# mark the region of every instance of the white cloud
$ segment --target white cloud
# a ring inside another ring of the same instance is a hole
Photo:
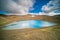
[[[55,10],[59,10],[60,8],[60,0],[52,0],[50,1],[46,4],[47,5],[42,6],[42,11],[46,12],[45,13],[45,15],[53,16],[56,15],[60,14],[60,13],[55,13]]]
[[[33,6],[34,2],[34,0],[4,0],[6,1],[2,0],[1,3],[2,4],[1,7],[3,8],[0,8],[4,11],[8,12],[9,15],[14,14],[28,14],[29,9]]]
[[[48,13],[52,11],[57,10],[60,8],[60,3],[57,2],[60,2],[59,0],[51,0],[51,1],[46,4],[47,5],[42,6],[42,10],[48,12]]]
[[[35,2],[34,0],[2,0],[0,1],[1,3],[2,4],[0,9],[2,9],[4,11],[9,12],[5,14],[8,15],[24,15],[31,14],[33,18],[34,17],[36,17],[33,15],[50,15],[51,16],[60,14],[60,13],[56,13],[53,11],[60,9],[60,0],[52,0],[47,3],[47,4],[42,6],[42,11],[45,11],[43,12],[35,13],[31,13],[27,12],[30,10],[28,9],[33,10],[35,9],[33,8],[32,7]]]
[[[54,11],[47,13],[41,12],[37,15],[44,15],[51,16],[60,15],[60,13],[56,13]]]
[[[60,15],[60,13],[56,13],[53,11],[48,14],[47,15],[49,16]]]

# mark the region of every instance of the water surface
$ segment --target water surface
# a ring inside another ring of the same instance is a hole
[[[5,30],[9,30],[18,29],[31,28],[39,28],[44,27],[48,27],[56,25],[55,23],[51,22],[49,22],[41,20],[21,20],[23,21],[19,21],[8,24],[3,28],[1,29]]]

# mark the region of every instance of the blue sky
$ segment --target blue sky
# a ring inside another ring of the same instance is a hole
[[[1,2],[0,0],[1,4],[0,8],[1,6],[0,10],[0,14],[13,14],[11,15],[18,14],[23,14],[21,15],[26,14],[32,14],[30,13],[35,14],[39,14],[40,13],[41,15],[43,11],[44,14],[49,13],[46,15],[51,15],[52,12],[53,14],[54,15],[59,13],[60,15],[60,2],[59,4],[60,1],[58,0],[1,0]]]
[[[0,14],[6,14],[8,12],[2,11],[0,11]]]
[[[36,0],[36,4],[35,2],[33,6],[34,10],[30,10],[29,12],[34,13],[38,13],[43,11],[41,9],[43,5],[47,4],[50,0]]]

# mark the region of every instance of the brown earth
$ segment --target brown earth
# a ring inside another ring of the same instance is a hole
[[[60,26],[55,26],[53,27],[44,28],[34,29],[23,29],[11,30],[6,30],[1,32],[1,39],[4,40],[60,40],[60,28],[59,30]],[[57,28],[58,28],[58,29],[57,30]]]
[[[42,15],[44,16],[39,16],[31,17],[31,15],[19,16],[15,16],[17,15],[13,16],[0,16],[0,18],[1,22],[0,20],[1,24],[0,22],[1,27],[4,27],[1,25],[3,25],[13,22],[20,20],[43,20],[51,22],[55,22],[59,24],[58,25],[46,28],[42,28],[34,29],[24,29],[10,30],[0,30],[0,34],[1,32],[0,36],[0,40],[60,40],[60,24],[59,26],[60,22],[60,16],[46,16]]]
[[[35,15],[35,17],[32,17],[32,15],[28,15],[20,16],[14,15],[6,16],[8,15],[3,15],[1,16],[0,14],[0,25],[2,26],[4,24],[8,24],[9,23],[18,21],[23,20],[42,20],[52,22],[57,22],[55,23],[60,22],[59,20],[60,20],[60,18],[59,18],[60,16],[48,16],[42,15],[43,16],[39,15]]]

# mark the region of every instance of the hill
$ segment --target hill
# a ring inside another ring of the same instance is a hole
[[[33,28],[29,29],[31,28],[27,29],[28,28],[24,29],[10,30],[0,30],[0,39],[3,40],[60,40],[60,25],[58,25],[54,26],[45,28],[31,29]],[[41,15],[43,16],[37,15],[39,16],[35,15],[35,17],[31,17],[31,15],[26,15],[22,16],[12,15],[8,16],[6,15],[2,16],[1,14],[0,19],[0,27],[3,27],[3,25],[5,25],[9,23],[16,22],[14,21],[27,20],[42,20],[51,22],[55,22],[59,24],[60,24],[60,16],[56,15],[57,16],[49,16]],[[1,29],[2,28],[0,28],[0,29]]]
[[[57,16],[52,16],[40,15],[35,15],[35,17],[32,17],[32,15],[25,15],[21,16],[17,15],[0,15],[0,23],[1,27],[2,25],[14,22],[22,20],[42,20],[52,22],[57,22],[55,23],[59,22],[60,24],[60,15],[59,18],[57,14]]]

